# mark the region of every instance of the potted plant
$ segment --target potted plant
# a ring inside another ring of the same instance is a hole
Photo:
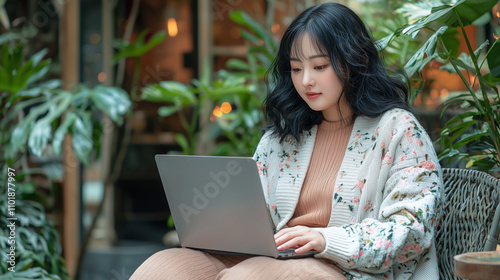
[[[63,156],[62,143],[66,135],[71,135],[71,144],[77,161],[76,166],[68,166],[64,168],[77,168],[78,162],[85,163],[99,156],[100,139],[105,131],[101,118],[104,113],[119,126],[122,122],[124,115],[128,112],[131,104],[127,93],[120,88],[99,86],[92,89],[79,85],[70,90],[62,90],[60,80],[43,80],[52,62],[44,57],[48,51],[43,50],[26,59],[24,57],[25,49],[23,45],[6,42],[0,47],[0,99],[1,109],[0,134],[1,158],[0,192],[5,199],[0,200],[1,219],[0,246],[2,252],[10,252],[11,255],[2,254],[0,268],[0,279],[69,279],[61,254],[58,233],[52,220],[47,217],[45,207],[51,207],[46,198],[38,192],[36,184],[32,179],[35,174],[42,174],[52,183],[52,178],[47,170],[32,167],[29,159],[42,159],[49,156],[59,158]]]
[[[489,22],[492,8],[499,2],[494,0],[470,0],[450,1],[446,4],[442,1],[435,0],[418,2],[411,1],[404,4],[398,11],[411,16],[411,22],[400,27],[392,33],[378,42],[381,50],[386,48],[394,38],[404,36],[416,38],[425,34],[429,37],[414,54],[404,67],[409,77],[422,73],[423,69],[430,63],[434,61],[441,64],[441,68],[459,76],[466,90],[453,95],[445,102],[442,112],[449,112],[453,117],[447,121],[441,132],[440,142],[441,148],[440,159],[447,159],[447,163],[454,159],[466,161],[466,167],[477,169],[494,174],[500,170],[500,98],[498,88],[500,81],[500,43],[498,39],[486,40],[478,44],[479,48],[473,49],[470,38],[464,27],[474,23]],[[459,53],[458,35],[463,37],[467,52]],[[499,35],[500,30],[496,29],[495,33]]]

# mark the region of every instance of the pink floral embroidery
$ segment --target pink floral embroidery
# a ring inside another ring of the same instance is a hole
[[[421,161],[420,164],[422,167],[433,170],[435,169],[435,164],[431,161]]]
[[[382,246],[383,239],[380,237],[378,237],[374,243],[373,246],[374,249],[379,250]]]
[[[392,157],[388,154],[390,153],[386,153],[383,159],[383,163],[381,164],[386,165],[390,165],[392,162]]]
[[[357,181],[356,186],[358,189],[363,189],[365,185],[366,179],[362,180],[364,181],[359,180]]]
[[[417,138],[418,139],[415,139],[416,144],[419,146],[423,146],[423,144],[421,140]]]
[[[409,143],[413,143],[412,133],[411,130],[407,130],[406,133],[406,137]]]
[[[385,241],[385,247],[384,247],[386,251],[390,246],[391,244],[391,241],[386,238]]]
[[[407,156],[408,155],[405,155],[401,157],[401,161],[402,161],[406,160]]]
[[[354,197],[353,199],[353,203],[358,204],[359,202],[359,198],[358,197]]]
[[[371,200],[368,200],[367,204],[364,206],[365,211],[373,210],[373,203],[372,205]]]
[[[374,234],[376,230],[375,226],[370,226],[368,227],[367,228],[368,234],[372,235]]]
[[[388,266],[388,265],[390,261],[390,255],[388,252],[386,259],[384,263],[384,266]]]

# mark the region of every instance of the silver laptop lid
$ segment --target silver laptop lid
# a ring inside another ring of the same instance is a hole
[[[181,246],[194,248],[277,257],[277,251],[270,219],[266,205],[256,164],[252,158],[238,157],[193,156],[177,155],[156,155],[155,159],[179,238]]]

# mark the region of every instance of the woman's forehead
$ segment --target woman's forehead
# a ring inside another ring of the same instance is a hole
[[[314,36],[310,36],[308,32],[305,32],[295,37],[292,43],[290,54],[290,58],[299,59],[299,60],[306,59],[311,56],[328,56],[328,53],[326,49]]]

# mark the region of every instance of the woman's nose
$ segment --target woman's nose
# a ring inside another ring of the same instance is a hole
[[[303,80],[302,82],[304,87],[311,87],[315,85],[315,81],[314,81],[313,77],[310,72],[306,71],[304,71]]]

